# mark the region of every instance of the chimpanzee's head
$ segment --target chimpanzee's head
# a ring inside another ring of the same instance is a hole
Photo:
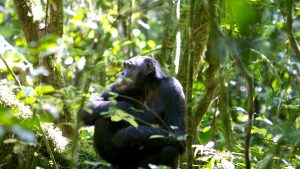
[[[136,56],[124,62],[124,68],[121,76],[121,80],[116,86],[116,90],[119,92],[125,92],[136,91],[142,88],[145,84],[149,82],[149,80],[155,80],[164,78],[166,76],[162,70],[158,62],[154,59],[147,56]]]

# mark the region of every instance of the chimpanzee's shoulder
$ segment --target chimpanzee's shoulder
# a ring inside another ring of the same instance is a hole
[[[177,87],[182,88],[182,86],[180,82],[174,77],[165,77],[167,78],[163,78],[162,81],[162,85],[165,87]]]
[[[184,96],[183,89],[182,85],[181,84],[176,78],[172,77],[167,77],[163,79],[162,79],[160,88],[162,92],[171,92],[173,94],[179,94]]]

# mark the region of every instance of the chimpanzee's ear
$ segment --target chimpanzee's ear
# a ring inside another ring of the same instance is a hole
[[[154,63],[152,59],[148,58],[147,57],[144,61],[144,68],[143,72],[145,75],[149,75],[150,73],[154,71]]]

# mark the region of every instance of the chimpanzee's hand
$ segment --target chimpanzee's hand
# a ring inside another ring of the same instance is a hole
[[[101,92],[99,95],[99,97],[103,100],[108,101],[109,99],[109,93],[107,92]]]
[[[105,101],[109,101],[109,99],[110,93],[106,91],[104,91],[102,92],[96,96],[93,100],[96,101],[101,101],[101,100]],[[112,84],[107,87],[108,91],[112,92],[116,92],[116,87],[118,84],[119,83],[114,83]]]
[[[92,103],[102,101],[109,101],[109,93],[107,92],[102,92],[99,94],[95,95],[90,98],[90,100]]]

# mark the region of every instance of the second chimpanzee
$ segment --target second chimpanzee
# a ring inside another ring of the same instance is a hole
[[[183,153],[185,148],[185,143],[184,139],[185,131],[184,105],[185,99],[181,84],[175,78],[166,76],[159,64],[156,60],[146,56],[138,56],[124,62],[124,69],[121,77],[122,81],[114,83],[108,87],[110,91],[117,93],[119,95],[115,104],[108,98],[108,94],[104,92],[96,99],[85,107],[93,109],[91,114],[84,110],[79,114],[86,125],[95,125],[94,138],[94,146],[98,154],[104,159],[111,163],[116,168],[127,168],[148,167],[148,164],[160,164],[169,166],[173,168],[178,168],[178,156]],[[108,118],[103,117],[100,113],[105,111],[114,106],[125,111],[134,116],[139,123],[137,129],[125,122],[113,122]]]

